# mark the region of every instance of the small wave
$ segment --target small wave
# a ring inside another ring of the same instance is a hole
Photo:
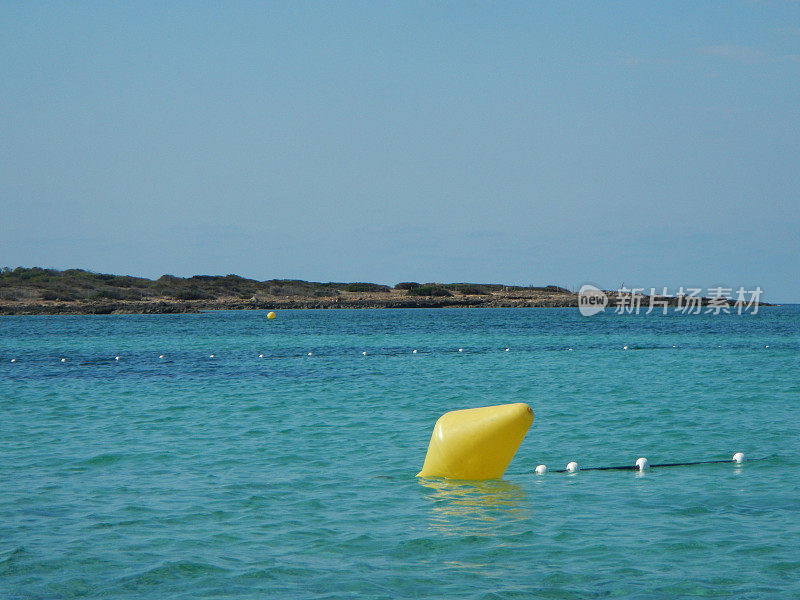
[[[228,574],[230,570],[204,562],[184,561],[165,561],[155,567],[133,575],[129,575],[118,579],[116,583],[127,589],[136,589],[144,587],[156,587],[166,582],[172,582],[206,576],[218,576]]]
[[[10,550],[4,551],[0,551],[0,574],[12,569],[13,569],[14,565],[23,560],[28,553],[21,545]]]
[[[80,462],[79,465],[88,466],[104,466],[116,464],[126,459],[129,455],[121,453],[103,453]]]
[[[157,451],[148,451],[136,453],[103,453],[84,460],[77,463],[77,467],[103,467],[116,465],[124,461],[135,460],[143,460],[149,463],[154,462],[162,463],[170,460],[174,458],[173,454],[169,452]]]

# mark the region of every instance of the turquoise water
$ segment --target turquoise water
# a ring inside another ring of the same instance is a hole
[[[800,306],[762,307],[757,315],[579,315],[576,309],[468,309],[353,311],[281,311],[273,322],[262,312],[215,312],[187,315],[0,317],[0,596],[3,600],[90,598],[670,598],[683,597],[798,598],[800,582]],[[448,410],[521,401],[534,408],[535,421],[503,480],[475,483],[417,479],[435,419]],[[655,463],[729,458],[736,450],[767,461],[654,469],[642,476],[628,470],[532,475],[537,463],[556,469],[575,459],[584,467],[633,463],[641,455]]]

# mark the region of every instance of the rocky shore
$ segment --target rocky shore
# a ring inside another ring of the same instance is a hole
[[[437,308],[452,307],[473,308],[484,307],[577,307],[577,295],[572,293],[550,294],[511,294],[495,293],[488,295],[463,295],[447,297],[417,297],[394,292],[381,294],[346,292],[330,297],[263,297],[248,299],[226,297],[210,300],[178,300],[167,298],[140,300],[104,300],[48,301],[42,300],[0,301],[0,315],[106,314],[151,314],[194,313],[211,310],[269,310],[292,309],[368,309],[391,308]]]
[[[446,297],[416,297],[401,293],[393,292],[388,294],[346,293],[332,297],[269,297],[246,299],[231,297],[208,300],[178,300],[165,298],[141,300],[13,301],[0,301],[0,315],[49,315],[162,314],[195,313],[214,310],[270,310],[293,309],[373,309],[428,308],[510,308],[578,307],[578,295],[574,293],[493,293],[489,295],[465,295]],[[611,292],[608,310],[613,310],[616,305],[616,297]],[[641,299],[641,311],[648,310],[649,296]],[[676,306],[678,302],[676,298],[664,299],[669,306]],[[707,306],[711,303],[707,297],[700,301],[701,306]],[[766,302],[760,306],[770,306]],[[660,305],[653,310],[660,310]]]

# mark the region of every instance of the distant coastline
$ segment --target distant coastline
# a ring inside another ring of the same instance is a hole
[[[218,276],[201,275],[185,278],[166,275],[154,280],[130,276],[95,273],[79,269],[61,270],[30,268],[3,269],[0,273],[0,314],[105,314],[194,313],[206,310],[402,308],[471,307],[562,307],[577,306],[577,294],[557,286],[534,287],[508,286],[499,284],[433,283],[402,282],[393,287],[372,283],[321,283],[298,280],[274,280],[259,281],[234,275]]]
[[[63,270],[19,267],[15,269],[5,268],[0,271],[0,315],[111,314],[150,314],[195,313],[208,310],[435,308],[457,307],[468,308],[497,308],[578,307],[578,294],[556,285],[522,287],[498,284],[401,282],[393,287],[372,283],[322,283],[297,280],[274,280],[259,281],[234,275],[218,276],[201,275],[185,278],[165,275],[156,280],[122,275],[101,274],[79,269]],[[668,298],[670,304],[676,304],[677,298]]]

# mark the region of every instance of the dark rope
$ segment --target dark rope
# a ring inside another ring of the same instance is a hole
[[[727,459],[723,460],[715,460],[669,463],[662,463],[649,465],[650,468],[685,466],[709,464],[733,463],[733,459]],[[618,470],[639,470],[639,467],[635,465],[625,465],[623,466],[585,467],[579,467],[579,471],[595,471]],[[754,459],[748,459],[744,462],[755,462],[769,460],[777,455],[768,456]],[[564,473],[568,472],[565,468],[551,471],[555,473]]]

